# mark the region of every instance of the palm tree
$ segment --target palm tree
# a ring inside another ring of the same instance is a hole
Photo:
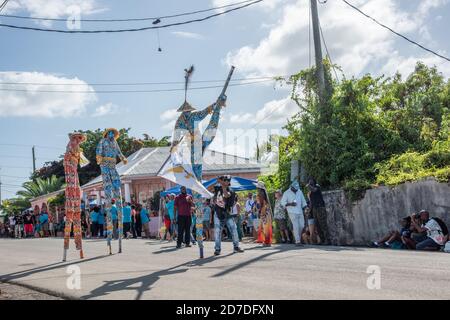
[[[61,190],[64,186],[64,182],[62,178],[59,178],[53,175],[49,178],[45,179],[39,178],[35,178],[37,179],[30,181],[26,182],[21,186],[26,190],[21,190],[17,192],[17,195],[29,200],[30,199],[47,194],[53,192]]]

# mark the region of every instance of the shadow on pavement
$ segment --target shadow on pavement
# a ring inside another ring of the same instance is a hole
[[[215,257],[213,256],[202,259],[197,259],[193,261],[186,262],[182,264],[151,273],[151,274],[141,276],[133,278],[108,281],[105,281],[103,285],[93,290],[87,295],[82,296],[81,299],[90,299],[106,295],[113,292],[130,290],[137,292],[135,300],[140,300],[145,292],[151,290],[151,286],[155,283],[162,277],[187,272],[191,266],[202,266],[205,264],[221,258],[224,258],[232,254]]]
[[[3,275],[0,275],[0,281],[8,282],[8,281],[20,279],[38,273],[44,272],[61,268],[71,265],[75,263],[80,264],[96,260],[110,256],[111,255],[104,255],[85,259],[80,259],[75,261],[61,262],[54,263],[47,265],[38,267],[21,271]]]

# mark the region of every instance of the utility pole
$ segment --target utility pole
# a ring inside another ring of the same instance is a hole
[[[311,0],[311,10],[313,29],[313,34],[315,53],[316,71],[319,93],[319,99],[322,103],[324,97],[325,91],[325,82],[323,61],[321,43],[320,31],[318,11],[317,4],[317,0]]]
[[[32,147],[32,152],[33,168],[33,174],[36,170],[36,165],[35,150],[35,146]]]

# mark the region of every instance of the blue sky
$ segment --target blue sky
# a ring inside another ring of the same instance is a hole
[[[131,33],[103,34],[57,34],[0,28],[1,50],[0,75],[0,88],[28,89],[28,92],[0,91],[0,163],[3,186],[3,198],[13,196],[31,171],[31,145],[36,145],[37,166],[62,154],[67,141],[67,133],[77,129],[92,129],[110,127],[131,127],[133,136],[141,136],[144,132],[156,137],[171,135],[171,125],[176,115],[175,109],[183,102],[183,92],[147,93],[98,93],[97,90],[154,89],[177,88],[181,85],[134,87],[96,87],[88,84],[106,82],[159,82],[183,80],[183,69],[192,64],[197,67],[192,80],[215,80],[225,78],[231,63],[237,67],[235,78],[270,76],[290,74],[309,66],[308,31],[308,0],[266,0],[260,4],[201,23],[159,30],[162,52],[158,52],[157,34],[154,30]],[[338,0],[329,0],[319,8],[324,35],[333,61],[342,66],[345,76],[359,76],[366,73],[391,75],[398,70],[407,76],[418,60],[437,66],[446,76],[450,76],[450,64],[411,45],[361,16]],[[132,1],[80,0],[11,0],[2,13],[57,18],[66,18],[71,5],[81,7],[81,18],[120,18],[157,16],[201,9],[237,2],[237,0],[204,0],[186,1],[176,0]],[[448,57],[450,51],[447,30],[450,30],[450,5],[448,0],[352,0],[351,2],[386,24]],[[281,129],[289,116],[298,111],[288,98],[287,88],[274,87],[273,82],[229,88],[228,105],[223,115],[222,129],[237,129],[241,133],[248,129]],[[255,137],[242,138],[234,145],[226,134],[219,137],[212,148],[245,155],[253,153]],[[221,89],[189,91],[189,101],[198,108],[205,107],[216,99]],[[81,29],[118,28],[149,25],[149,22],[103,24],[82,22]],[[66,28],[64,22],[38,23],[1,17],[0,22],[43,27]],[[40,93],[32,90],[68,90],[91,91],[94,93]],[[1,82],[36,82],[54,84],[40,87],[25,85],[6,85]]]

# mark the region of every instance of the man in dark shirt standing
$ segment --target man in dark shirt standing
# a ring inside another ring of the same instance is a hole
[[[329,232],[327,224],[327,216],[326,212],[325,205],[321,191],[320,185],[317,184],[314,178],[310,178],[307,186],[309,190],[309,203],[312,217],[314,218],[319,236],[321,240],[323,245],[330,245],[330,239]]]
[[[227,225],[232,237],[234,250],[232,251],[240,253],[244,251],[239,247],[239,240],[236,223],[232,216],[230,214],[236,201],[236,193],[230,189],[230,185],[231,177],[227,175],[218,177],[218,181],[220,185],[216,186],[213,199],[214,205],[214,219],[215,241],[215,250],[214,255],[220,255],[221,251],[221,233],[224,226]]]
[[[190,242],[191,211],[192,205],[193,203],[187,199],[187,192],[186,187],[182,186],[181,189],[181,193],[175,199],[174,205],[176,221],[178,225],[177,248],[181,248],[181,245],[184,239],[185,247],[191,247]]]

